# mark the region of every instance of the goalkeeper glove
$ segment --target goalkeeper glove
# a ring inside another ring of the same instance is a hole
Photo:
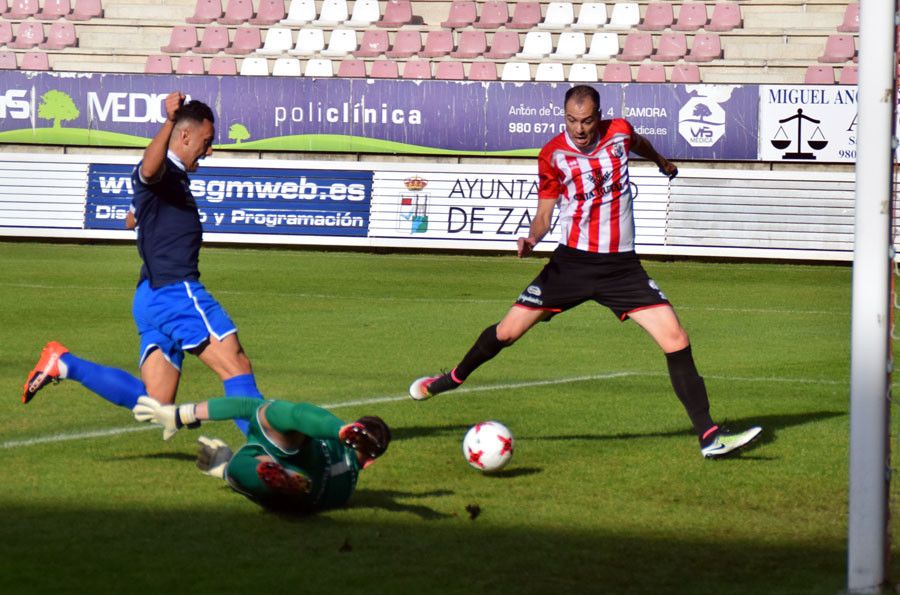
[[[342,427],[339,431],[339,439],[346,445],[363,454],[366,459],[365,467],[374,460],[380,452],[378,440],[370,434],[364,425],[359,422],[353,422]]]
[[[233,452],[224,441],[217,439],[212,439],[201,435],[198,439],[199,448],[196,465],[204,474],[221,479],[225,479],[225,470],[229,462],[233,456]]]
[[[179,406],[173,405],[163,405],[148,396],[140,396],[133,410],[134,417],[138,421],[152,423],[163,427],[163,439],[168,440],[180,429],[185,426],[192,429],[200,426],[200,422],[195,417],[195,404],[187,404]]]

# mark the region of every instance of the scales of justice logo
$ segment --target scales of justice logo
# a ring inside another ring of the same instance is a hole
[[[423,192],[428,184],[427,180],[417,176],[413,176],[403,181],[408,192],[401,193],[398,213],[397,226],[398,230],[405,231],[411,234],[418,234],[428,232],[428,194]]]
[[[804,143],[804,122],[817,125],[822,121],[804,114],[802,108],[798,108],[796,114],[778,121],[780,125],[774,137],[769,141],[777,150],[784,150],[791,146],[792,141],[783,125],[793,121],[797,121],[796,128],[796,150],[785,152],[781,159],[816,160],[816,155],[812,152],[803,151]],[[814,152],[824,149],[828,144],[819,126],[816,126],[805,142]]]

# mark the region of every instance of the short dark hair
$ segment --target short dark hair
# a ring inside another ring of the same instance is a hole
[[[388,426],[380,417],[374,416],[365,416],[358,419],[357,423],[363,425],[368,433],[375,441],[374,449],[367,454],[372,458],[376,458],[381,456],[386,451],[391,439],[391,432]]]
[[[192,100],[183,104],[175,113],[174,122],[177,124],[183,120],[187,120],[201,124],[204,120],[208,120],[212,123],[215,123],[215,118],[212,109],[206,104],[200,101]]]
[[[565,95],[564,106],[568,104],[571,99],[579,103],[588,98],[592,100],[597,110],[600,111],[600,101],[599,92],[593,87],[586,85],[576,85],[568,90]]]

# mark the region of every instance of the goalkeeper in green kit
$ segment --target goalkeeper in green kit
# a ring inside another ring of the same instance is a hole
[[[136,420],[162,425],[164,439],[168,440],[182,427],[197,428],[201,421],[240,419],[249,420],[248,442],[233,453],[223,441],[201,437],[197,465],[205,473],[225,480],[235,490],[261,505],[277,511],[306,513],[343,506],[354,492],[359,472],[384,453],[391,439],[390,430],[381,418],[367,415],[348,425],[328,411],[312,404],[230,397],[180,405],[163,405],[149,397],[141,396],[133,410]]]

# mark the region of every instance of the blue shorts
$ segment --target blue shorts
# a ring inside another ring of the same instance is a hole
[[[237,332],[237,328],[223,308],[199,281],[182,281],[153,290],[145,279],[137,287],[133,301],[133,317],[141,338],[139,366],[143,364],[149,354],[155,349],[159,349],[170,363],[179,370],[184,359],[184,352],[202,344],[212,336],[219,340]]]

